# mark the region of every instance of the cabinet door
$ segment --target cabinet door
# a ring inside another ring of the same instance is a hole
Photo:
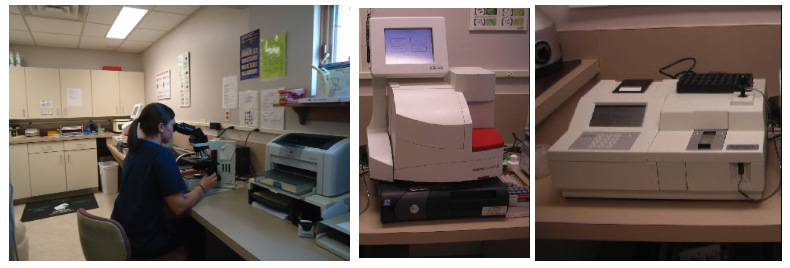
[[[9,144],[9,151],[10,169],[11,183],[14,188],[13,195],[13,199],[17,199],[29,197],[31,196],[31,188],[28,161],[28,155],[27,144]]]
[[[49,68],[41,68],[25,67],[25,75],[27,99],[27,107],[30,109],[28,119],[53,118],[62,118],[59,73],[59,69]],[[41,108],[41,101],[51,102],[51,108]],[[43,109],[51,109],[53,114],[43,114]]]
[[[144,103],[144,72],[119,72],[120,88],[120,97],[121,115],[127,116],[131,115],[131,112],[135,104],[140,103]]]
[[[117,71],[91,70],[91,75],[93,98],[92,96],[93,108],[93,117],[108,116],[116,116],[120,115],[119,98],[119,77]]]
[[[63,152],[50,152],[52,153],[29,154],[30,177],[32,196],[36,196],[62,192],[67,190],[66,184],[65,161]]]
[[[27,105],[26,83],[25,78],[25,69],[22,67],[13,67],[9,66],[9,119],[27,119],[29,112]]]
[[[65,151],[66,165],[66,170],[67,190],[70,191],[88,188],[99,187],[98,176],[98,169],[97,152],[94,148],[90,150]]]
[[[93,113],[92,108],[92,104],[91,75],[90,70],[66,69],[60,69],[60,78],[61,99],[63,107],[63,117],[66,118],[92,117]],[[80,89],[78,90],[71,90],[71,95],[68,89]]]

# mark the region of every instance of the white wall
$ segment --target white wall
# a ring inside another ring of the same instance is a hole
[[[140,54],[136,53],[84,49],[53,47],[9,44],[9,50],[15,54],[19,52],[23,67],[75,69],[101,70],[103,66],[121,66],[123,71],[134,71],[138,72],[143,71],[142,63]]]
[[[239,91],[267,89],[282,87],[291,88],[312,88],[313,75],[310,66],[317,57],[317,35],[313,30],[318,22],[314,15],[317,7],[311,6],[293,6],[289,7],[273,6],[253,6],[243,9],[236,9],[214,6],[203,6],[167,34],[141,53],[145,73],[146,103],[156,102],[155,73],[169,69],[174,73],[171,77],[171,99],[160,101],[175,110],[177,121],[197,122],[204,118],[209,122],[218,122],[225,124],[221,100],[222,77],[240,74],[239,66],[240,36],[258,28],[262,39],[286,32],[287,38],[287,63],[286,76],[270,81],[263,81],[259,78],[240,81]],[[285,130],[313,132],[349,136],[349,123],[343,122],[309,121],[303,126],[298,123],[298,118],[291,108],[285,108]],[[178,92],[177,57],[186,51],[190,51],[191,107],[180,108],[177,97]],[[250,142],[266,142],[277,135],[252,134]],[[229,130],[224,136],[244,139],[247,132]],[[239,110],[231,110],[231,124],[239,125]],[[211,135],[215,131],[207,130]]]
[[[554,20],[559,31],[601,30],[614,29],[633,29],[679,27],[714,26],[753,25],[781,25],[781,6],[610,6],[575,8],[564,5],[556,5],[554,6],[535,6]]]
[[[529,70],[529,53],[532,46],[529,41],[528,31],[509,31],[495,32],[469,31],[469,9],[465,8],[443,9],[430,9],[426,8],[412,9],[393,8],[389,9],[381,8],[375,8],[372,17],[420,17],[437,16],[445,18],[448,46],[449,67],[479,67],[491,70]],[[496,93],[529,93],[529,78],[497,78]],[[367,14],[367,8],[359,8],[359,72],[369,72],[367,60],[365,38],[365,22]],[[371,86],[371,80],[360,80],[360,86],[359,91],[361,96],[372,95]],[[529,16],[526,21],[529,25]]]

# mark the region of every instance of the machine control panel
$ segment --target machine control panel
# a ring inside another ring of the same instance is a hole
[[[635,142],[641,132],[583,132],[570,147],[570,149],[585,150],[629,150]]]

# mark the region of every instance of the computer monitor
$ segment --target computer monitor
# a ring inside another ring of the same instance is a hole
[[[438,17],[415,17],[411,18],[370,18],[370,46],[371,60],[370,67],[371,75],[375,77],[442,77],[447,73],[448,67],[447,44],[444,18]]]

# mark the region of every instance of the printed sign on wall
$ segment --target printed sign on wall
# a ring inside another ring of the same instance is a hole
[[[185,52],[184,54],[178,56],[179,75],[180,89],[180,107],[191,107],[190,94],[190,87],[189,56],[189,52]]]
[[[169,69],[156,74],[156,81],[157,99],[171,99],[170,84],[170,74]]]
[[[256,30],[241,36],[240,59],[241,80],[259,77],[259,39],[259,29]]]

